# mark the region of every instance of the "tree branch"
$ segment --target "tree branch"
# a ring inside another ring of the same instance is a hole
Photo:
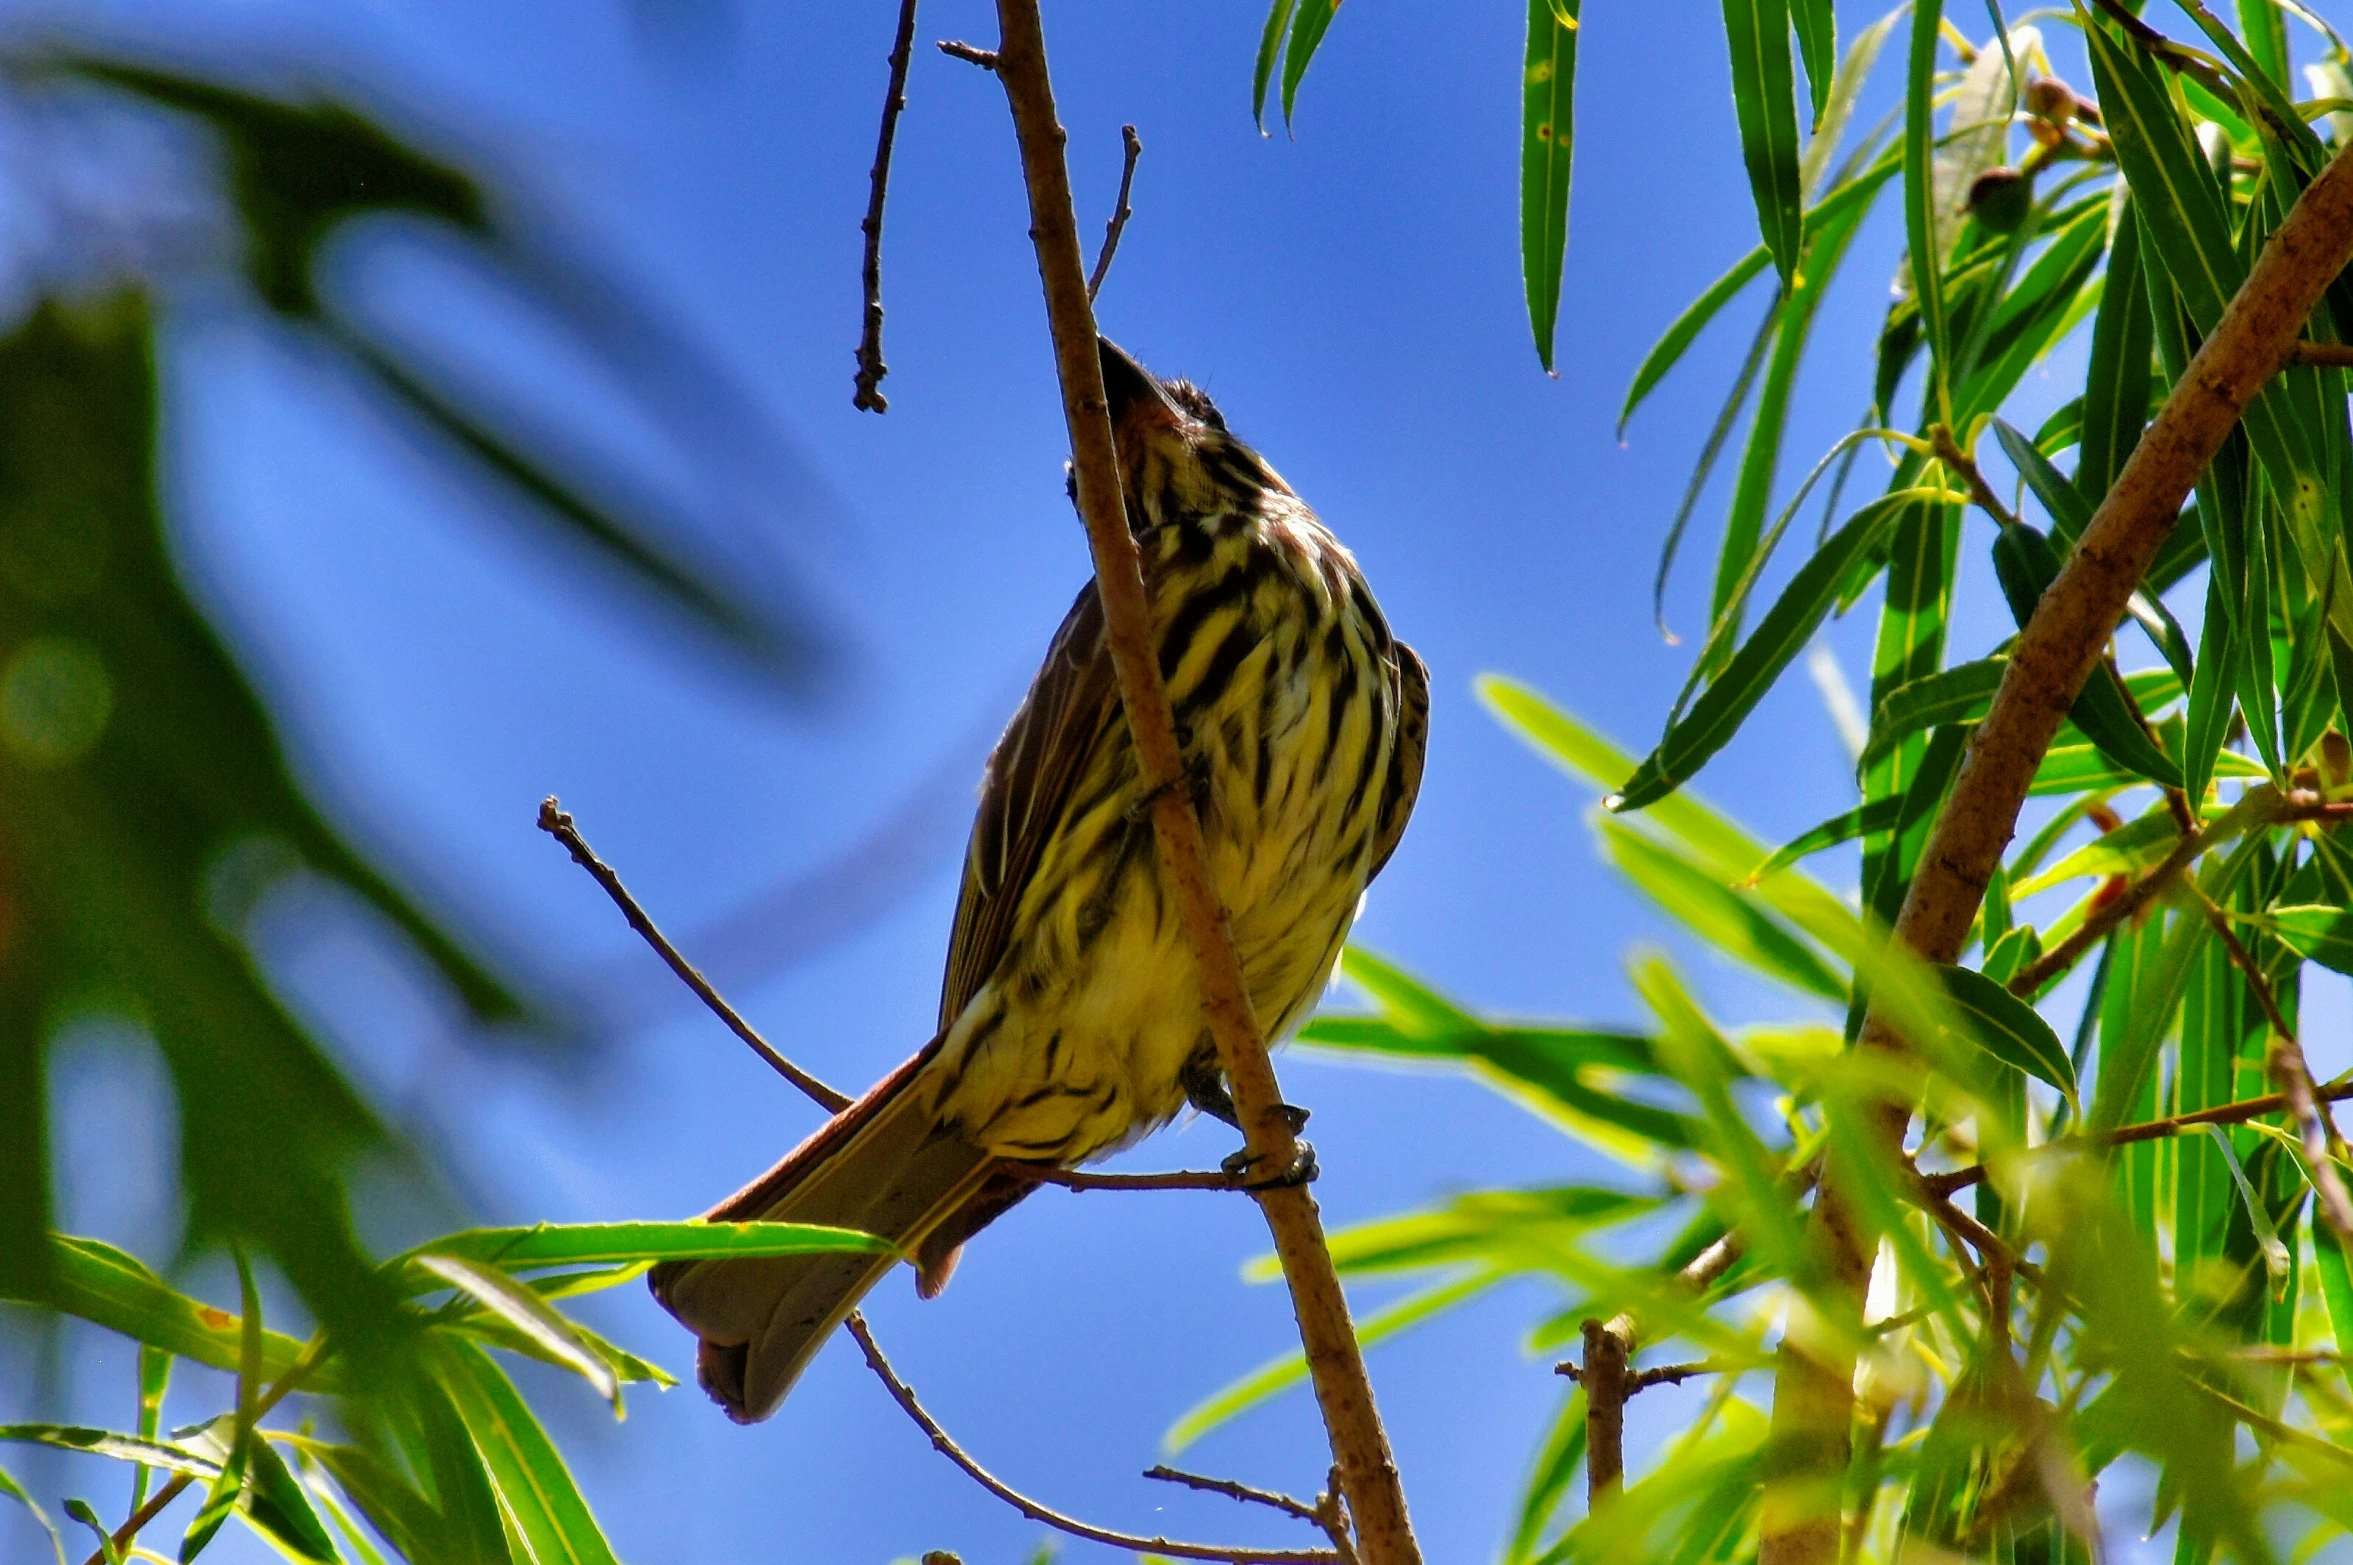
[[[888,371],[882,357],[883,304],[881,294],[880,257],[886,191],[897,123],[905,104],[904,88],[909,68],[917,0],[902,0],[894,46],[888,58],[889,80],[880,125],[876,157],[871,170],[869,207],[861,225],[864,236],[863,282],[864,296],[862,335],[856,354],[857,363],[853,407],[882,414],[889,404],[878,388]]]
[[[1142,148],[1135,126],[1128,123],[1122,127],[1124,166],[1112,217],[1107,221],[1105,238],[1086,286],[1090,307],[1096,299],[1117,249],[1127,221],[1132,214],[1130,199],[1133,179]]]
[[[1122,1191],[1202,1190],[1225,1191],[1247,1191],[1247,1171],[1236,1173],[1220,1171],[1183,1171],[1137,1174],[1095,1173],[1022,1163],[1004,1163],[1005,1172],[1078,1192],[1097,1190]]]
[[[1630,1393],[1627,1364],[1634,1347],[1632,1319],[1623,1313],[1607,1322],[1592,1317],[1582,1320],[1583,1364],[1578,1378],[1587,1396],[1588,1509],[1590,1513],[1621,1491],[1623,1483],[1624,1404]]]
[[[1034,1521],[1079,1538],[1124,1550],[1170,1557],[1228,1562],[1232,1565],[1344,1565],[1343,1557],[1332,1549],[1290,1550],[1197,1544],[1117,1532],[1074,1519],[1019,1493],[989,1472],[959,1446],[921,1405],[910,1387],[892,1369],[858,1310],[852,1310],[845,1321],[871,1368],[905,1412],[929,1438],[933,1446],[987,1490]]]
[[[1064,150],[1066,134],[1057,120],[1037,0],[998,0],[1001,37],[996,66],[1015,124],[1074,465],[1077,501],[1089,535],[1109,646],[1144,786],[1152,795],[1156,842],[1163,873],[1201,970],[1204,1007],[1255,1167],[1280,1170],[1295,1166],[1299,1150],[1233,948],[1225,914],[1208,877],[1200,827],[1184,772],[1168,697],[1151,644],[1148,598],[1139,554],[1126,520]],[[1290,1290],[1306,1358],[1364,1558],[1372,1565],[1419,1565],[1398,1473],[1312,1196],[1296,1187],[1256,1191]]]
[[[1939,814],[1896,923],[1896,937],[1930,964],[1950,963],[1962,946],[2040,762],[2197,479],[2265,382],[2287,361],[2317,301],[2353,254],[2353,160],[2340,153],[2303,192],[2145,433],[2017,640],[1987,717],[1973,735],[1952,793]],[[1809,1215],[1807,1234],[1823,1284],[1812,1303],[1829,1330],[1799,1329],[1795,1311],[1779,1357],[1771,1438],[1777,1455],[1762,1509],[1762,1565],[1829,1565],[1840,1539],[1840,1481],[1847,1464],[1853,1404],[1853,1333],[1838,1328],[1859,1320],[1878,1235],[1847,1193],[1847,1177],[1834,1157]],[[1889,1104],[1870,1128],[1887,1149],[1899,1153],[1911,1114],[1908,1104]],[[1860,1047],[1906,1053],[1906,1042],[1876,1009],[1866,1017]]]
[[[2311,341],[2300,341],[2295,346],[2289,362],[2303,366],[2341,368],[2353,368],[2353,343],[2334,343]]]
[[[629,923],[673,971],[731,1031],[783,1077],[829,1113],[838,1113],[853,1100],[791,1062],[767,1042],[673,946],[629,893],[615,871],[599,858],[578,830],[571,815],[562,810],[552,794],[541,802],[537,824],[566,847],[574,861],[587,870],[615,903]]]

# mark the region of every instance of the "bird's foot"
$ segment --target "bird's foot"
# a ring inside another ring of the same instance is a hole
[[[1198,813],[1209,798],[1210,766],[1207,756],[1190,754],[1190,732],[1179,734],[1180,747],[1188,752],[1180,776],[1147,789],[1128,804],[1122,815],[1129,826],[1141,826],[1149,822],[1159,799],[1182,788],[1188,792]]]
[[[1297,1142],[1295,1155],[1288,1167],[1272,1176],[1254,1179],[1243,1178],[1262,1159],[1244,1147],[1220,1162],[1222,1171],[1239,1182],[1238,1188],[1249,1192],[1302,1187],[1315,1181],[1320,1171],[1313,1145],[1303,1140]]]

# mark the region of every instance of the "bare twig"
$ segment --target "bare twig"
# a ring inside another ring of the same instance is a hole
[[[1623,1482],[1624,1403],[1629,1395],[1627,1361],[1634,1347],[1631,1318],[1621,1315],[1606,1322],[1592,1317],[1582,1321],[1583,1363],[1578,1379],[1587,1394],[1588,1508],[1594,1510],[1621,1490]]]
[[[2294,347],[2289,360],[2292,364],[2318,367],[2353,368],[2353,343],[2331,343],[2300,340]]]
[[[2248,405],[2287,357],[2317,301],[2353,255],[2353,161],[2340,155],[2303,191],[2144,435],[2017,640],[1987,717],[1974,732],[1950,797],[1939,813],[1897,921],[1896,936],[1926,962],[1950,963],[1961,948],[2039,764],[2196,481]],[[1829,1565],[1839,1548],[1838,1478],[1847,1468],[1854,1401],[1851,1320],[1859,1320],[1879,1236],[1835,1169],[1823,1179],[1806,1228],[1820,1287],[1813,1302],[1827,1329],[1790,1330],[1783,1339],[1770,1439],[1783,1456],[1767,1485],[1761,1515],[1763,1565]],[[1911,1117],[1908,1104],[1890,1103],[1875,1117],[1870,1131],[1890,1152],[1899,1152]],[[1909,1046],[1884,1013],[1874,1007],[1862,1030],[1861,1048],[1902,1054]]]
[[[888,372],[882,356],[883,306],[881,292],[880,257],[886,192],[898,118],[905,105],[905,85],[909,68],[917,0],[902,0],[893,49],[888,57],[889,79],[880,125],[876,157],[871,170],[869,207],[861,225],[864,238],[862,335],[856,354],[858,366],[852,406],[882,414],[889,404],[878,388]]]
[[[1191,790],[1181,786],[1183,756],[1149,632],[1149,605],[1139,552],[1127,524],[1064,151],[1066,135],[1057,118],[1037,0],[999,0],[1001,39],[995,72],[1005,89],[1017,133],[1073,460],[1077,502],[1089,536],[1109,647],[1145,790],[1150,791],[1161,868],[1201,971],[1204,1008],[1255,1167],[1278,1171],[1296,1166],[1300,1150],[1243,979],[1223,910],[1211,882]],[[1402,1488],[1313,1198],[1304,1187],[1255,1191],[1292,1296],[1309,1373],[1329,1435],[1362,1556],[1373,1565],[1419,1565]]]
[[[2150,901],[2169,888],[2197,858],[2223,843],[2284,818],[2288,803],[2266,785],[2250,789],[2231,810],[2198,832],[2181,836],[2166,858],[2118,896],[2091,912],[2077,930],[2059,945],[2017,972],[2006,985],[2013,994],[2031,999],[2055,975],[2064,971],[2116,926],[2139,913]]]
[[[1205,1190],[1220,1191],[1247,1191],[1247,1172],[1229,1173],[1222,1171],[1181,1171],[1145,1174],[1105,1174],[1061,1169],[1026,1163],[1008,1163],[1001,1165],[1007,1173],[1078,1192],[1098,1190],[1119,1191]]]
[[[799,1067],[770,1045],[669,942],[624,886],[617,874],[597,856],[575,825],[572,816],[561,809],[555,795],[542,800],[537,824],[566,847],[574,861],[588,871],[613,901],[629,923],[673,971],[731,1031],[783,1077],[829,1113],[838,1113],[853,1100]]]
[[[997,71],[999,63],[999,54],[960,41],[942,40],[935,45],[943,54],[959,59],[992,73]]]
[[[1698,1376],[1726,1372],[1728,1367],[1716,1360],[1651,1367],[1638,1371],[1630,1378],[1628,1390],[1630,1395],[1660,1384],[1680,1385],[1684,1380]]]
[[[1289,1495],[1256,1488],[1236,1481],[1189,1473],[1163,1464],[1143,1471],[1144,1478],[1173,1483],[1199,1491],[1224,1495],[1240,1502],[1262,1504],[1297,1518],[1313,1522],[1318,1520],[1316,1508]]]
[[[959,1446],[921,1405],[910,1387],[892,1369],[858,1310],[852,1310],[845,1321],[871,1368],[905,1412],[929,1438],[933,1446],[988,1491],[1034,1521],[1079,1538],[1121,1549],[1179,1558],[1222,1561],[1235,1565],[1311,1565],[1311,1561],[1342,1565],[1342,1557],[1331,1549],[1289,1550],[1198,1544],[1124,1533],[1095,1526],[1063,1514],[1016,1491],[989,1472]]]
[[[1116,251],[1127,221],[1132,214],[1130,199],[1133,179],[1142,148],[1135,126],[1128,123],[1122,127],[1124,165],[1113,215],[1107,222],[1105,238],[1086,286],[1090,305],[1095,301]]]

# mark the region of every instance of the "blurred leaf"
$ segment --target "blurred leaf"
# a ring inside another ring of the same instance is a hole
[[[1578,32],[1574,24],[1579,0],[1530,0],[1524,69],[1521,171],[1521,249],[1528,313],[1540,361],[1548,373],[1554,369],[1554,344],[1567,232],[1574,136],[1573,99]]]
[[[1939,272],[1943,247],[1938,234],[1933,162],[1935,73],[1942,0],[1913,0],[1904,133],[1906,221],[1912,296],[1932,357],[1932,404],[1942,415],[1950,400],[1948,386],[1952,359]]]
[[[355,1447],[297,1438],[296,1450],[328,1472],[370,1523],[412,1565],[436,1558],[446,1527],[431,1501],[377,1456]]]
[[[163,1401],[167,1393],[174,1360],[172,1354],[142,1343],[138,1355],[140,1390],[137,1434],[143,1439],[155,1439],[160,1432]],[[131,1507],[134,1512],[144,1503],[149,1485],[149,1470],[143,1465],[135,1471]]]
[[[415,1266],[473,1298],[532,1344],[538,1356],[576,1372],[613,1406],[617,1419],[623,1412],[620,1381],[612,1367],[563,1316],[536,1293],[503,1272],[450,1255],[428,1253],[415,1259]]]
[[[1504,1555],[1505,1565],[1528,1565],[1542,1548],[1542,1538],[1573,1483],[1585,1455],[1587,1436],[1587,1405],[1582,1388],[1570,1391],[1540,1446],[1520,1500],[1513,1532]]]
[[[2345,1242],[2324,1218],[2317,1216],[2312,1224],[2313,1248],[2324,1301],[2334,1340],[2340,1354],[2352,1351],[2346,1344],[2353,1344],[2353,1273],[2349,1273]]]
[[[2075,1075],[2064,1044],[2033,1007],[1984,974],[1957,965],[1938,969],[1950,1001],[1968,1023],[1968,1035],[1999,1060],[2060,1090],[2072,1102],[2078,1097]]]
[[[1618,822],[1604,818],[1597,824],[1606,853],[1618,870],[1711,951],[1801,992],[1843,1004],[1850,984],[1816,953],[1752,900],[1701,871],[1677,855]]]
[[[54,1291],[42,1302],[167,1352],[231,1373],[239,1367],[240,1317],[174,1291],[131,1255],[95,1240],[57,1235],[52,1241]],[[304,1344],[280,1333],[265,1332],[262,1341],[264,1371],[272,1380],[283,1376],[300,1356]]]
[[[237,1509],[284,1553],[293,1558],[338,1565],[341,1558],[302,1486],[267,1439],[257,1434],[246,1449],[245,1479],[235,1502]],[[176,1437],[189,1447],[225,1463],[236,1435],[234,1415],[224,1415],[196,1429],[179,1431]]]
[[[1661,1198],[1592,1185],[1540,1189],[1470,1191],[1435,1208],[1378,1219],[1337,1230],[1330,1241],[1334,1262],[1345,1275],[1364,1275],[1475,1264],[1503,1275],[1547,1270],[1553,1257],[1587,1233],[1640,1219],[1660,1209]],[[1282,1275],[1272,1256],[1250,1263],[1244,1274],[1253,1281],[1272,1281]]]
[[[1825,542],[1796,574],[1746,643],[1607,805],[1618,813],[1641,810],[1674,791],[1734,735],[1742,722],[1821,623],[1849,566],[1872,548],[1887,525],[1907,507],[1931,492],[1903,490],[1867,505]]]
[[[1867,834],[1887,831],[1894,826],[1904,802],[1896,798],[1882,798],[1842,813],[1810,829],[1777,850],[1749,877],[1752,883],[1769,877],[1812,854]]]
[[[1723,0],[1725,31],[1730,51],[1732,88],[1743,153],[1763,240],[1788,291],[1797,286],[1803,230],[1798,127],[1790,46],[1790,18],[1787,0]]]
[[[2179,829],[2168,811],[2153,810],[2070,853],[2047,870],[2013,884],[2012,896],[2024,898],[2076,878],[2136,873],[2164,859],[2179,840]]]
[[[1182,1414],[1163,1437],[1163,1451],[1172,1455],[1251,1408],[1306,1380],[1307,1370],[1303,1353],[1294,1350],[1277,1358],[1224,1387]],[[1474,1298],[1500,1281],[1497,1275],[1475,1272],[1412,1294],[1362,1318],[1357,1331],[1359,1343],[1368,1348]]]
[[[4,1469],[0,1469],[0,1494],[18,1502],[30,1513],[36,1523],[48,1536],[58,1565],[68,1565],[62,1539],[53,1521],[16,1479]]]
[[[886,1252],[891,1246],[872,1235],[821,1225],[768,1222],[715,1223],[692,1221],[595,1223],[467,1230],[439,1237],[386,1265],[389,1274],[413,1257],[444,1256],[511,1270],[569,1264],[776,1256],[848,1251]]]
[[[75,1497],[64,1500],[64,1508],[69,1517],[81,1523],[96,1535],[99,1554],[108,1565],[123,1565],[125,1556],[122,1549],[114,1542],[111,1532],[85,1500]]]
[[[254,1451],[262,1444],[255,1427],[263,1359],[263,1329],[257,1287],[243,1248],[232,1244],[231,1253],[239,1278],[241,1296],[240,1349],[234,1413],[214,1422],[217,1459],[221,1464],[182,1539],[179,1552],[180,1565],[189,1565],[210,1543],[225,1523],[243,1504],[254,1469]],[[217,1433],[224,1422],[228,1428],[224,1438]]]

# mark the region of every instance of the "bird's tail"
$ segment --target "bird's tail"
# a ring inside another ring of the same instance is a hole
[[[917,1079],[939,1048],[936,1041],[823,1126],[766,1174],[707,1213],[709,1221],[790,1221],[841,1226],[881,1236],[909,1256],[987,1186],[996,1162],[939,1121]],[[827,1336],[898,1258],[890,1253],[836,1252],[759,1259],[670,1262],[655,1268],[648,1279],[657,1301],[701,1338],[697,1373],[704,1388],[740,1423],[770,1416]]]

